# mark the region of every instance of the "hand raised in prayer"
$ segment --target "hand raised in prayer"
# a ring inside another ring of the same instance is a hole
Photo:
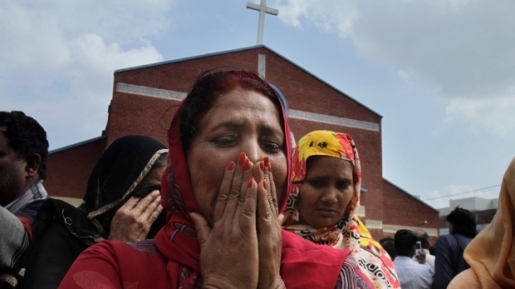
[[[156,190],[142,198],[131,197],[116,212],[111,222],[110,229],[109,240],[117,240],[127,242],[145,240],[153,222],[157,219],[163,208],[160,204],[160,192]]]
[[[199,242],[201,247],[200,260],[201,274],[203,278],[203,288],[257,288],[258,284],[259,261],[257,229],[256,225],[258,185],[253,176],[253,163],[241,152],[237,165],[232,161],[227,165],[215,205],[213,225],[212,229],[206,220],[197,213],[189,213],[195,224]]]

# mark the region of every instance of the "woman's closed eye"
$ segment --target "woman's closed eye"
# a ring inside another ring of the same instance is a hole
[[[327,182],[326,180],[317,178],[318,179],[309,179],[305,181],[311,186],[315,188],[321,188],[325,186],[326,186]]]
[[[343,191],[347,190],[352,184],[353,183],[349,180],[341,180],[337,182],[336,182],[335,186],[338,190]]]
[[[276,153],[280,152],[282,147],[277,143],[273,141],[261,141],[260,144],[261,148],[265,151],[272,153]]]
[[[238,138],[233,136],[223,136],[215,139],[212,142],[217,145],[223,147],[229,147],[237,144],[238,142]]]

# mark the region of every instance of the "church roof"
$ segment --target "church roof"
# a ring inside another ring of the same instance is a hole
[[[267,50],[275,54],[312,77],[334,90],[348,98],[357,103],[382,119],[382,115],[376,112],[365,105],[336,88],[332,85],[321,79],[307,70],[280,54],[275,51],[264,45],[256,45],[254,46],[246,47],[242,48],[223,51],[188,57],[172,60],[164,61],[156,63],[144,65],[121,69],[115,70],[114,74],[115,74],[137,70],[145,68],[150,68],[165,65],[178,63],[193,60],[197,60],[202,58],[211,57],[219,55],[223,55],[257,49],[262,48]]]

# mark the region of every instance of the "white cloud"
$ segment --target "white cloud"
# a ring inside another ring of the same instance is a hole
[[[281,8],[279,15],[286,24],[298,27],[303,23],[314,25],[323,31],[337,34],[341,37],[351,39],[359,54],[371,60],[390,66],[407,85],[412,85],[415,80],[422,86],[431,85],[436,93],[434,96],[450,102],[447,107],[448,118],[468,122],[469,127],[501,134],[513,133],[514,127],[506,123],[501,123],[501,119],[512,120],[513,118],[506,107],[513,108],[513,102],[509,96],[515,95],[515,54],[512,49],[515,45],[515,18],[511,15],[515,8],[515,1],[505,1],[489,2],[466,0],[444,1],[422,1],[400,0],[393,3],[386,1],[348,1],[336,3],[332,1],[278,0],[276,5]]]
[[[437,191],[433,191],[428,194],[426,198],[422,199],[429,204],[436,208],[440,208],[449,207],[449,199],[459,199],[469,197],[474,195],[473,191],[471,186],[466,185],[455,185],[451,184],[445,188],[444,192]]]
[[[287,24],[296,27],[302,28],[301,19],[320,28],[325,32],[336,32],[342,37],[348,37],[352,30],[352,25],[359,17],[359,13],[354,2],[347,1],[341,2],[336,5],[334,1],[328,0],[313,1],[307,0],[284,0],[275,2],[272,6],[280,11],[278,16]]]
[[[498,97],[494,99],[474,99],[458,98],[450,100],[446,108],[447,123],[457,123],[466,125],[472,131],[478,133],[487,131],[488,132],[505,137],[513,137],[513,132],[515,128],[515,98],[515,95],[507,97]]]
[[[89,138],[99,136],[107,121],[107,108],[112,95],[113,72],[118,69],[163,61],[163,56],[158,52],[148,39],[164,33],[170,24],[170,12],[171,0],[140,1],[136,2],[116,1],[88,1],[84,2],[66,1],[47,1],[43,4],[30,1],[16,1],[0,0],[0,33],[3,43],[9,43],[0,49],[0,93],[2,97],[2,110],[22,110],[33,116],[45,126],[55,131],[56,135],[49,135],[52,149]]]
[[[443,193],[437,190],[430,192],[425,198],[421,199],[426,202],[432,206],[439,209],[451,206],[450,205],[450,200],[458,200],[473,197],[477,197],[489,199],[498,197],[499,186],[492,186],[487,188],[481,189],[474,189],[468,185],[456,185],[452,184],[447,186]]]

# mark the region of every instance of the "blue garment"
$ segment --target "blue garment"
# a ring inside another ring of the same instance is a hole
[[[397,256],[393,262],[399,279],[401,284],[401,289],[430,289],[433,282],[433,273],[430,267],[427,263],[423,264],[413,261],[410,257],[406,256]]]
[[[463,258],[463,254],[465,247],[469,244],[472,239],[459,234],[448,234],[437,237],[435,248],[435,271],[433,289],[446,288],[452,279],[461,272],[470,267]]]

